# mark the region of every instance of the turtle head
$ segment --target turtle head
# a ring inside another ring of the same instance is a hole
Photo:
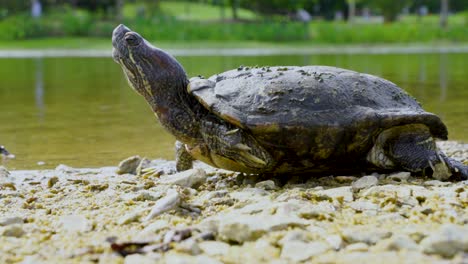
[[[121,66],[126,77],[131,87],[145,98],[150,103],[159,95],[169,92],[176,85],[181,85],[181,81],[186,84],[187,80],[185,72],[180,64],[170,55],[162,50],[157,48],[152,45],[137,33],[133,31],[121,24],[114,29],[112,38],[113,50],[113,59]]]

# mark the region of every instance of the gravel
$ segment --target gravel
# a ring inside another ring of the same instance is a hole
[[[466,263],[468,254],[468,182],[445,182],[401,172],[386,175],[374,174],[363,177],[356,175],[339,175],[307,180],[299,183],[295,180],[280,184],[274,179],[264,179],[213,168],[197,162],[195,169],[180,173],[173,173],[174,162],[161,160],[150,161],[144,158],[130,157],[118,167],[107,167],[92,169],[73,168],[63,165],[54,170],[12,171],[0,167],[0,263],[93,263],[289,263],[307,262],[318,263],[425,263]],[[447,154],[463,162],[468,162],[468,146],[450,142],[439,144]],[[149,166],[156,166],[152,173],[138,174]]]

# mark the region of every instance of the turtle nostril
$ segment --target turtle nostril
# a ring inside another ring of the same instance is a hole
[[[127,33],[127,35],[126,33],[124,37],[125,41],[129,44],[127,45],[134,46],[139,44],[139,39],[136,35]]]

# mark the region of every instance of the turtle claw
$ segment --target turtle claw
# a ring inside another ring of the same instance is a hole
[[[251,163],[255,164],[255,167],[263,167],[268,164],[263,160],[251,154],[245,150],[244,150],[240,152],[240,155],[249,161],[249,163]]]

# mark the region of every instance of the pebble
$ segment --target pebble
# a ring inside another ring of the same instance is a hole
[[[264,234],[270,231],[285,230],[291,227],[302,227],[306,225],[305,221],[297,217],[292,216],[276,215],[237,215],[234,213],[219,219],[219,233],[220,238],[226,241],[234,241],[240,243],[255,240]]]
[[[141,161],[141,157],[139,156],[133,156],[121,161],[118,165],[117,174],[136,174],[137,172],[137,168],[139,165]]]
[[[420,242],[424,252],[431,254],[437,254],[449,258],[460,252],[468,252],[468,226],[460,226],[452,224],[443,224],[439,229],[439,230],[431,234]]]
[[[409,172],[396,172],[398,173],[394,173],[387,176],[387,179],[389,179],[393,181],[398,182],[406,183],[410,177],[411,175],[411,173]]]
[[[117,220],[117,224],[120,225],[125,225],[129,224],[133,222],[137,222],[140,218],[142,216],[143,212],[142,210],[135,210],[124,215]]]
[[[125,257],[124,264],[154,264],[156,261],[157,260],[153,258],[145,255],[135,254],[130,254]]]
[[[61,216],[59,221],[60,221],[62,228],[67,231],[74,232],[86,232],[92,230],[92,225],[90,221],[84,216],[80,215],[64,215],[66,216]]]
[[[325,237],[326,242],[335,250],[340,250],[344,245],[344,243],[342,237],[339,235],[329,235]]]
[[[370,176],[364,176],[360,178],[356,181],[352,183],[352,189],[354,192],[361,191],[359,190],[370,188],[370,187],[378,185],[379,180],[378,179],[378,178],[372,175],[368,175]]]
[[[283,244],[280,257],[285,258],[291,260],[295,262],[305,261],[315,256],[323,253],[329,250],[330,246],[323,242],[310,242],[306,243],[301,241],[294,240],[292,241],[288,241]]]
[[[227,254],[229,250],[230,245],[228,243],[217,241],[203,241],[198,244],[198,245],[203,252],[210,256],[222,256]]]
[[[255,184],[255,187],[258,188],[266,190],[274,190],[278,189],[278,188],[273,180],[265,180],[267,181],[262,181]]]
[[[23,224],[23,218],[19,217],[18,217],[12,216],[14,217],[6,217],[0,218],[0,226],[6,226],[16,224]]]
[[[10,225],[0,228],[0,233],[2,236],[9,237],[14,237],[19,238],[25,234],[25,232],[22,227],[21,225],[15,224],[14,225]]]
[[[205,182],[207,178],[205,171],[202,169],[191,169],[182,172],[171,175],[161,176],[159,182],[161,184],[176,185],[184,187],[195,188],[199,186]]]
[[[365,243],[361,242],[357,242],[359,243],[354,243],[347,246],[346,245],[345,251],[352,252],[357,252],[355,251],[361,252],[365,252],[369,250],[369,245]]]
[[[324,190],[320,190],[315,193],[318,195],[324,195],[339,201],[341,199],[346,202],[350,202],[354,200],[352,191],[350,186],[345,186],[343,187],[332,188],[330,189]]]
[[[165,212],[169,211],[178,207],[181,201],[179,193],[175,190],[173,189],[169,189],[164,197],[158,200],[153,207],[150,213],[144,220],[144,221],[148,221],[156,217]]]
[[[342,230],[342,235],[345,241],[349,243],[365,243],[369,245],[374,245],[379,241],[383,239],[388,238],[392,236],[392,232],[388,231],[384,229],[370,229],[365,227],[361,227],[357,227],[349,228]]]

